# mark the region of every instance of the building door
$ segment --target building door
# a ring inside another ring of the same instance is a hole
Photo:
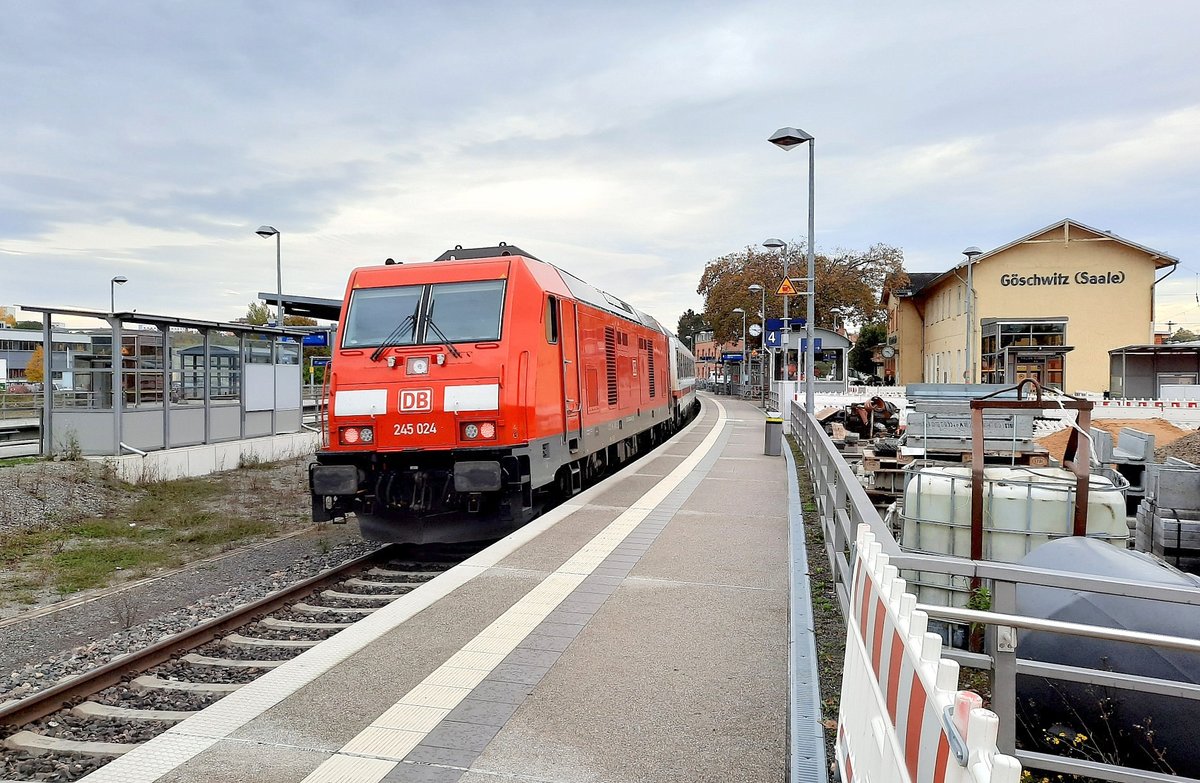
[[[1018,357],[1014,367],[1013,382],[1018,383],[1028,378],[1035,380],[1038,384],[1042,383],[1044,375],[1044,362],[1033,357]]]

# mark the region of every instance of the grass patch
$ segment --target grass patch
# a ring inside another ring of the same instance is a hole
[[[43,458],[35,456],[27,456],[23,457],[18,457],[0,458],[0,468],[37,463],[43,461]]]
[[[63,594],[103,586],[122,576],[138,577],[235,547],[248,540],[275,533],[278,527],[273,522],[204,509],[204,501],[218,499],[235,491],[226,477],[219,476],[152,483],[137,488],[138,497],[126,507],[105,517],[79,519],[35,528],[20,529],[0,534],[0,564],[14,572],[9,600],[33,594],[33,588],[47,588]]]
[[[151,568],[174,565],[181,562],[181,553],[166,546],[143,546],[130,543],[88,542],[51,556],[49,562],[56,589],[63,594],[106,585],[116,570],[130,571],[134,576],[143,575]]]

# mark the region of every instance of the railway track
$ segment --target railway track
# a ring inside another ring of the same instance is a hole
[[[408,548],[392,544],[334,567],[38,693],[0,706],[0,727],[4,748],[0,753],[0,782],[27,780],[73,781],[147,740],[414,589],[474,553],[478,547]]]

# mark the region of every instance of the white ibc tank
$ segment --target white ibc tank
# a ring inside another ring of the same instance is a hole
[[[1016,563],[1041,544],[1072,535],[1076,476],[1063,468],[995,467],[984,468],[983,559]],[[970,558],[971,544],[971,467],[958,467],[928,467],[915,472],[906,484],[899,542],[905,550]],[[1125,548],[1129,532],[1125,518],[1124,492],[1104,476],[1091,475],[1089,483],[1087,535]],[[968,598],[968,580],[927,572],[905,575],[918,585],[918,601],[939,605],[965,606]]]

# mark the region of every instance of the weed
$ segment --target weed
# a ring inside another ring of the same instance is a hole
[[[251,453],[243,453],[239,458],[238,469],[261,469],[269,466],[269,464],[264,462],[257,454]]]
[[[82,457],[82,448],[74,429],[68,429],[63,437],[59,440],[57,452],[54,456],[55,460],[68,461],[79,461]]]
[[[133,594],[131,590],[125,590],[112,596],[107,604],[113,618],[123,630],[128,630],[138,623],[141,615],[141,604]]]

